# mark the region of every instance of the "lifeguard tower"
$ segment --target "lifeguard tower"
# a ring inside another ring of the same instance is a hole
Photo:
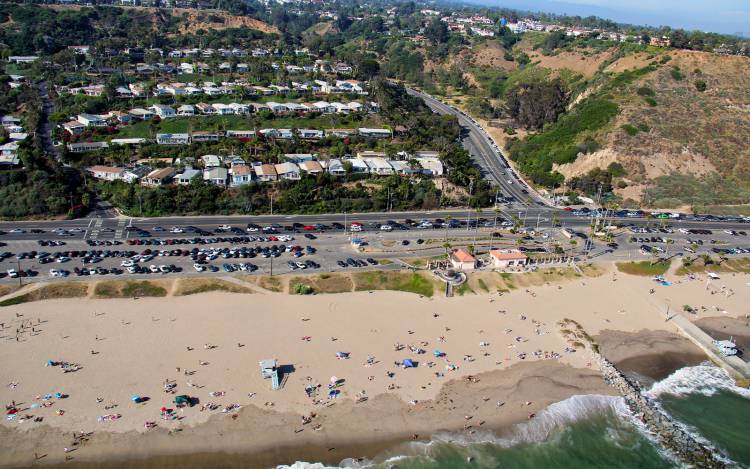
[[[260,367],[262,376],[264,379],[271,378],[272,382],[272,389],[277,390],[281,388],[279,366],[278,368],[277,360],[273,359],[266,359],[259,362]]]

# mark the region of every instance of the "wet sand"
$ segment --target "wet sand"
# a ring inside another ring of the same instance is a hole
[[[626,373],[632,372],[655,381],[661,380],[680,368],[699,364],[707,360],[706,355],[688,339],[672,332],[655,330],[643,330],[636,332],[630,332],[610,330],[605,330],[593,338],[599,344],[601,353],[605,356],[622,371]]]

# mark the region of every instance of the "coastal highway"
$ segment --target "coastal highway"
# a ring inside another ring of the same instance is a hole
[[[124,229],[130,225],[152,232],[152,236],[168,236],[153,231],[157,226],[168,230],[174,226],[193,226],[208,230],[212,230],[224,224],[243,229],[249,222],[264,226],[275,224],[286,226],[296,222],[305,225],[359,222],[365,224],[382,224],[390,220],[402,222],[406,219],[418,220],[453,219],[463,221],[472,220],[481,217],[491,220],[496,216],[507,219],[516,217],[532,228],[550,228],[554,211],[561,226],[588,232],[589,218],[574,215],[569,212],[540,207],[519,207],[501,206],[497,212],[492,208],[480,211],[461,209],[426,211],[359,213],[350,214],[282,215],[195,216],[148,218],[129,217],[109,218],[90,218],[70,220],[6,221],[0,222],[0,230],[6,233],[0,236],[0,242],[12,240],[61,239],[73,237],[92,239],[123,239],[134,236]],[[678,220],[664,220],[675,228],[689,228],[750,230],[750,224],[737,221]],[[639,218],[616,218],[612,223],[658,226],[659,220]],[[76,231],[73,236],[61,236],[50,232],[57,228]],[[44,230],[40,233],[35,233],[31,230]],[[25,232],[15,232],[11,230],[22,230]]]
[[[439,114],[451,114],[457,117],[459,124],[463,128],[462,143],[464,148],[468,150],[476,164],[481,168],[487,179],[495,183],[501,188],[503,195],[513,197],[517,203],[524,206],[532,204],[547,206],[548,202],[529,186],[524,181],[512,168],[500,151],[494,144],[484,129],[471,118],[459,110],[440,101],[427,94],[407,87],[408,94],[421,98],[435,112]]]

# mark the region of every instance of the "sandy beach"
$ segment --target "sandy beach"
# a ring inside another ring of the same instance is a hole
[[[407,293],[382,291],[309,296],[213,293],[179,297],[113,300],[77,299],[43,301],[1,308],[0,369],[5,380],[0,389],[0,399],[7,404],[15,401],[20,411],[2,424],[1,466],[26,466],[34,462],[59,463],[68,458],[77,463],[195,453],[253,454],[256,468],[291,462],[302,457],[336,462],[345,457],[368,454],[413,437],[425,439],[436,430],[467,431],[498,430],[524,420],[550,404],[577,394],[612,394],[589,362],[587,351],[571,352],[555,324],[564,317],[576,320],[601,343],[604,354],[623,367],[656,379],[676,367],[702,360],[699,350],[675,335],[676,327],[665,321],[666,313],[690,305],[698,312],[690,318],[743,317],[748,313],[748,275],[727,275],[707,286],[705,279],[674,278],[671,286],[656,285],[650,278],[629,276],[609,270],[605,275],[504,293],[430,299]],[[273,357],[289,370],[282,390],[272,391],[270,382],[261,378],[258,361]],[[172,400],[183,393],[200,400],[194,407],[176,408]],[[60,366],[46,366],[48,361],[80,364],[80,370],[64,373]],[[335,399],[327,396],[332,376],[340,379]],[[174,409],[173,419],[161,419],[160,408]],[[91,434],[73,447],[73,433]],[[398,364],[409,358],[418,366],[406,370]],[[174,394],[164,392],[164,383],[175,384]],[[308,398],[305,387],[313,386],[318,394]],[[149,398],[144,403],[131,402],[133,395]],[[349,359],[337,358],[337,352],[347,352]],[[304,425],[301,417],[316,414]]]

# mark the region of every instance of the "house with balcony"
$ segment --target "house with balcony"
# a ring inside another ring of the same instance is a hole
[[[141,184],[145,186],[152,187],[156,187],[165,185],[171,182],[174,177],[176,173],[175,169],[171,167],[164,168],[156,169],[145,175],[141,180]]]
[[[298,180],[301,178],[300,171],[299,167],[295,163],[287,162],[283,162],[285,163],[276,164],[275,169],[279,179],[290,180]]]

